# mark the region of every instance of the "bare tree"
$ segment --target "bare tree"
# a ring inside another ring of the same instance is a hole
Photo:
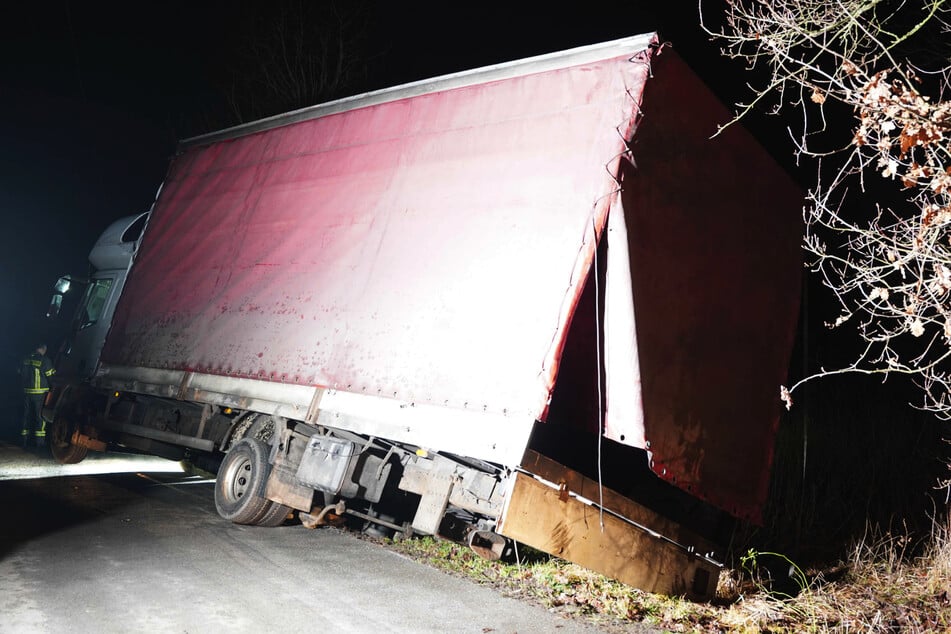
[[[368,61],[365,44],[370,25],[368,4],[360,0],[277,0],[272,3],[246,3],[242,11],[239,2],[237,24],[226,50],[228,56],[222,87],[235,124],[312,105],[350,94],[365,78]]]
[[[951,105],[947,95],[951,66],[945,18],[950,8],[948,0],[733,0],[726,3],[725,24],[714,29],[704,18],[701,0],[701,22],[709,33],[722,42],[725,55],[745,61],[762,83],[752,86],[752,100],[740,106],[739,119],[755,107],[772,111],[796,107],[801,127],[789,129],[799,155],[817,158],[817,179],[806,196],[804,245],[813,268],[835,295],[842,311],[828,326],[854,325],[864,345],[847,367],[817,371],[780,393],[789,408],[794,390],[815,377],[846,372],[911,375],[923,389],[923,407],[951,420],[951,153]]]

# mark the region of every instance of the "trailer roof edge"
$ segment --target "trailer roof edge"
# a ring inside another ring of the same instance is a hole
[[[655,32],[634,36],[459,72],[373,91],[320,104],[242,124],[224,129],[184,139],[179,142],[179,150],[194,146],[206,145],[220,141],[237,138],[263,131],[354,109],[481,83],[512,78],[538,72],[548,71],[627,54],[635,54],[649,47],[656,37]]]

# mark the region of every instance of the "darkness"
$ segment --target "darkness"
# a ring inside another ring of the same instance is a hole
[[[179,139],[232,125],[226,102],[231,74],[252,60],[248,40],[270,12],[295,3],[211,0],[201,3],[178,0],[147,4],[53,0],[10,5],[4,9],[5,36],[0,43],[0,209],[2,213],[0,334],[0,364],[5,368],[0,406],[0,437],[12,437],[19,431],[19,400],[15,374],[19,358],[41,339],[55,347],[62,332],[43,318],[53,282],[62,274],[85,272],[88,252],[99,233],[116,218],[149,209]],[[320,7],[357,5],[361,10],[353,51],[360,68],[338,97],[478,67],[657,30],[726,104],[745,98],[748,75],[739,63],[724,59],[699,27],[696,1],[597,0],[568,6],[541,2],[413,3],[411,11],[399,3],[358,0],[348,3],[315,2]],[[774,504],[787,507],[792,496],[821,495],[830,462],[855,462],[854,471],[875,458],[870,452],[856,457],[845,449],[842,433],[813,450],[811,465],[823,465],[793,492],[777,492]],[[811,405],[785,418],[780,441],[792,447],[789,454],[778,454],[777,463],[796,473],[804,426],[812,425],[812,442],[821,442],[815,430],[846,429],[832,420],[820,421],[818,396]],[[745,123],[801,183],[813,175],[796,173],[784,123],[774,118],[754,116]],[[819,359],[830,340],[817,337],[795,352],[793,374],[830,361]],[[855,419],[843,393],[832,382],[827,389],[837,401],[836,417]],[[920,438],[932,431],[925,422],[905,423]],[[861,415],[874,416],[874,401],[862,400]],[[795,530],[816,532],[800,514]],[[714,16],[718,2],[704,2],[706,15]],[[898,441],[878,439],[881,452]],[[868,435],[868,419],[853,422]],[[891,472],[883,467],[877,471],[884,481]],[[856,393],[877,390],[863,383]],[[891,414],[908,420],[907,409]],[[800,537],[788,534],[792,550]],[[817,314],[812,322],[830,318],[830,314]],[[817,504],[812,512],[827,512]]]

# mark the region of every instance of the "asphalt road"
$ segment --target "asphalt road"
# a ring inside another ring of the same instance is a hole
[[[172,633],[313,631],[348,632],[570,633],[599,631],[593,626],[567,620],[543,608],[506,597],[493,590],[428,568],[379,546],[333,528],[309,530],[298,524],[272,528],[242,527],[222,520],[214,510],[212,482],[180,473],[176,464],[154,458],[98,456],[66,468],[39,454],[0,443],[0,633],[54,632],[89,633],[131,632]]]

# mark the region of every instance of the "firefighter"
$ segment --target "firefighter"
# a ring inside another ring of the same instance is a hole
[[[23,426],[21,434],[23,447],[27,447],[32,440],[38,448],[46,445],[46,422],[42,416],[42,409],[44,401],[49,390],[49,379],[55,372],[51,360],[46,356],[47,348],[46,344],[40,344],[30,355],[24,358],[20,369],[21,379],[24,395],[24,403]]]

